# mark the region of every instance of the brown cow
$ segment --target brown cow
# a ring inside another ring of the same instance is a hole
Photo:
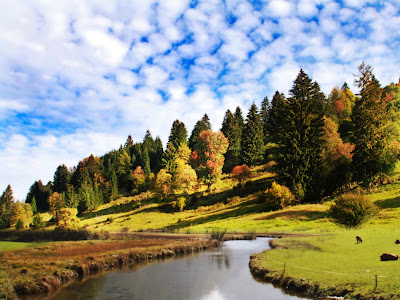
[[[383,253],[380,257],[381,261],[387,261],[394,260],[398,260],[398,255],[393,254]]]

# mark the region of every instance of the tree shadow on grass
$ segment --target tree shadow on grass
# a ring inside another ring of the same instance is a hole
[[[96,211],[88,212],[85,213],[80,216],[81,220],[86,220],[101,216],[102,216],[119,213],[123,213],[135,210],[144,204],[140,203],[133,200],[127,203],[123,203],[116,205],[112,206],[108,208]],[[155,197],[154,197],[146,200],[146,202],[151,202],[152,198],[154,203],[155,201]]]
[[[376,201],[375,204],[380,207],[385,209],[390,208],[399,208],[400,206],[400,196],[392,198],[389,199],[381,200]]]
[[[165,229],[172,230],[189,227],[190,226],[200,225],[205,223],[232,218],[240,217],[246,215],[258,212],[262,212],[265,207],[265,203],[259,203],[258,198],[253,200],[247,201],[231,206],[225,207],[219,211],[211,211],[208,213],[202,215],[195,219],[187,220],[178,223],[164,228],[160,228],[159,230]]]
[[[267,216],[263,216],[255,219],[256,220],[266,220],[278,218],[298,219],[309,220],[315,220],[327,217],[329,216],[328,212],[312,211],[306,210],[292,211],[288,210],[290,211],[277,211],[273,213],[268,214]]]

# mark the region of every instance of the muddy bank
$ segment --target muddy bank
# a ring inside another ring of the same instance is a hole
[[[366,295],[354,294],[352,290],[332,286],[330,287],[322,286],[316,282],[314,282],[301,278],[296,278],[291,276],[287,276],[284,271],[280,271],[280,272],[266,268],[262,262],[264,259],[263,253],[258,253],[250,256],[249,268],[253,276],[258,280],[276,285],[290,292],[293,292],[301,296],[312,299],[347,299],[370,300],[383,300],[396,299],[392,297],[384,295]],[[271,239],[270,244],[272,249],[276,248],[277,246],[275,241]]]
[[[90,256],[76,258],[66,257],[67,262],[63,262],[64,267],[57,269],[51,273],[38,276],[32,280],[24,280],[24,275],[30,272],[30,265],[18,272],[22,275],[13,282],[14,295],[9,295],[3,298],[12,299],[15,295],[20,297],[31,295],[51,294],[75,280],[126,266],[130,266],[160,259],[199,252],[219,246],[219,242],[207,240],[191,240],[183,241],[181,240],[172,244],[164,244],[160,243],[161,246],[155,249],[154,245],[147,249],[142,247],[138,248],[125,249],[111,253],[94,253]],[[46,264],[57,264],[48,259]],[[60,266],[60,260],[56,263]]]

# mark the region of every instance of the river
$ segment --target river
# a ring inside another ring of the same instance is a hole
[[[269,238],[258,238],[251,241],[228,241],[223,243],[221,247],[213,250],[192,255],[150,263],[129,269],[110,272],[88,279],[83,282],[74,283],[63,289],[50,299],[57,300],[68,300],[73,299],[77,300],[112,299],[156,300],[170,299],[179,300],[185,300],[189,299],[198,300],[268,299],[272,300],[301,299],[298,297],[290,295],[270,284],[258,282],[252,277],[248,265],[250,255],[269,248]]]

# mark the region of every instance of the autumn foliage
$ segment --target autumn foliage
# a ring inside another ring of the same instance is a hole
[[[224,155],[228,148],[229,144],[227,139],[222,132],[214,132],[210,130],[205,130],[200,133],[191,156],[191,162],[197,174],[198,178],[202,179],[209,187],[217,180],[222,173],[222,169],[224,162]]]
[[[242,185],[250,178],[251,174],[251,170],[246,164],[242,164],[244,165],[234,167],[231,173],[231,178],[236,181],[238,185]]]
[[[279,184],[274,181],[271,188],[270,188],[265,191],[267,204],[268,203],[274,208],[280,209],[293,204],[295,203],[296,199],[292,193],[291,193],[290,189],[285,186]]]

